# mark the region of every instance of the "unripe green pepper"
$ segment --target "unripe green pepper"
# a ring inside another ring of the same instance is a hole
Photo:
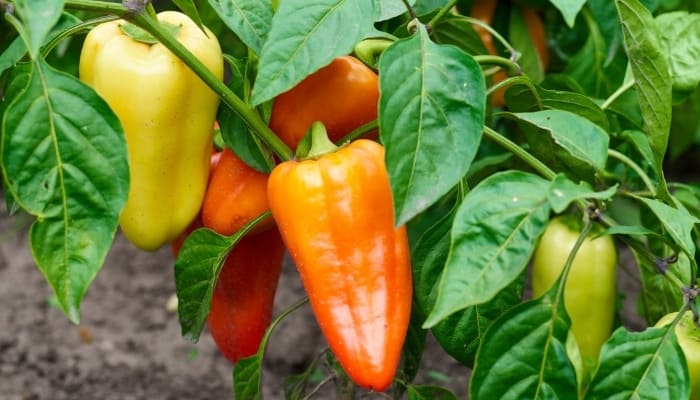
[[[611,334],[613,326],[616,296],[616,280],[617,250],[610,235],[595,238],[591,235],[585,239],[572,263],[564,289],[564,299],[566,308],[571,320],[571,329],[578,345],[584,367],[590,372],[597,362],[600,350]],[[532,295],[537,298],[549,290],[561,273],[568,257],[580,233],[580,228],[574,219],[564,216],[552,218],[543,234],[533,256],[532,283]]]
[[[686,311],[678,323],[675,328],[675,333],[686,360],[691,384],[691,400],[696,400],[700,399],[700,329],[694,324],[692,311]],[[659,320],[655,325],[657,327],[662,327],[671,323],[677,315],[677,311],[666,315]]]
[[[98,25],[86,37],[81,54],[79,70],[80,79],[95,89],[107,102],[119,118],[126,136],[130,168],[130,188],[127,203],[121,215],[120,224],[124,235],[136,246],[145,250],[154,250],[171,241],[186,228],[198,213],[207,185],[213,136],[212,132],[219,100],[216,94],[178,58],[160,43],[150,43],[138,41],[125,34],[122,28],[127,22],[119,20]],[[158,20],[171,26],[177,32],[176,39],[191,52],[219,79],[223,79],[223,57],[217,38],[208,30],[204,32],[187,16],[179,12],[167,11],[158,14]]]

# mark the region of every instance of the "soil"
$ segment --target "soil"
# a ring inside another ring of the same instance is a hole
[[[127,400],[232,399],[232,366],[217,350],[206,330],[196,344],[182,338],[176,313],[168,311],[167,304],[174,292],[173,259],[167,247],[153,253],[139,251],[118,233],[113,247],[82,303],[80,325],[73,325],[53,303],[51,290],[32,259],[28,242],[29,217],[21,214],[9,217],[2,205],[0,209],[0,400]],[[264,360],[263,381],[264,399],[283,399],[284,377],[302,372],[316,356],[327,348],[307,304],[286,318],[274,332]],[[430,337],[417,382],[448,386],[461,398],[466,398],[468,370],[451,359]],[[294,265],[287,259],[276,298],[276,314],[305,296]],[[325,386],[314,399],[335,399],[332,383]],[[362,398],[386,398],[367,392]]]

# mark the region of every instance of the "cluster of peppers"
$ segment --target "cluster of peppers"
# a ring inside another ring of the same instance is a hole
[[[227,148],[212,155],[214,127],[219,97],[179,60],[157,41],[141,40],[129,34],[126,21],[113,21],[95,27],[86,38],[80,62],[80,77],[106,100],[120,119],[127,139],[131,184],[127,203],[119,222],[124,235],[139,249],[155,250],[171,242],[175,255],[189,231],[202,226],[229,236],[269,209],[273,217],[261,222],[232,248],[218,278],[207,323],[218,348],[232,362],[255,353],[272,317],[273,302],[286,248],[297,266],[315,317],[332,351],[355,384],[379,392],[391,385],[398,365],[410,317],[412,281],[406,228],[395,228],[392,194],[384,161],[384,148],[372,139],[359,139],[337,149],[325,136],[327,130],[331,140],[337,140],[359,126],[377,119],[378,82],[376,73],[352,56],[338,58],[274,100],[269,127],[293,150],[313,123],[320,121],[326,129],[317,128],[309,157],[279,163],[269,175],[252,169]],[[223,58],[218,41],[210,31],[204,32],[184,14],[164,11],[157,16],[162,23],[171,25],[178,40],[218,77],[223,80]]]

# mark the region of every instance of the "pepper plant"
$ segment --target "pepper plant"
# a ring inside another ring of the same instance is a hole
[[[22,210],[36,217],[29,232],[32,255],[70,321],[80,322],[80,302],[102,265],[121,224],[133,244],[148,251],[173,241],[182,336],[197,341],[208,318],[221,334],[222,351],[232,360],[235,398],[259,398],[264,349],[277,323],[305,300],[267,322],[279,270],[279,256],[263,261],[248,253],[279,255],[279,233],[300,271],[316,320],[329,342],[340,398],[354,398],[361,390],[382,391],[391,398],[455,398],[447,388],[414,384],[427,334],[432,333],[446,353],[473,370],[463,380],[472,399],[532,399],[688,398],[700,379],[686,361],[698,359],[697,350],[675,335],[690,331],[688,314],[697,322],[697,280],[700,197],[699,172],[678,170],[678,160],[692,158],[700,148],[700,4],[693,0],[175,0],[171,2],[75,0],[0,0],[0,117],[0,165],[5,200],[10,211]],[[613,283],[618,249],[631,252],[641,283],[639,293],[621,293]],[[637,295],[639,313],[649,327],[632,332],[621,320],[614,300]],[[209,156],[221,148],[235,159],[240,180],[207,177],[215,167]],[[286,396],[292,400],[314,395],[306,373],[286,381]],[[179,74],[158,70],[148,78],[147,52],[167,56]],[[106,47],[107,38],[94,34],[106,24],[136,50]],[[239,283],[259,264],[273,264],[260,285]],[[256,325],[255,336],[240,337],[235,323]],[[219,50],[202,55],[203,40],[217,41]],[[241,309],[252,297],[261,317]],[[168,193],[172,185],[194,188],[188,193]],[[227,189],[216,181],[242,191],[228,200]],[[111,61],[99,61],[95,47],[101,47]],[[185,31],[202,39],[191,43],[180,36]],[[266,291],[258,302],[246,289]],[[258,235],[276,236],[267,248]],[[163,18],[166,9],[183,19]],[[220,129],[212,140],[214,116]],[[116,97],[104,85],[122,89]]]

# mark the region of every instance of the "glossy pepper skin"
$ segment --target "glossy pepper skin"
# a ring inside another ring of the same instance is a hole
[[[596,365],[601,347],[611,334],[614,320],[616,293],[616,277],[617,251],[611,236],[604,236],[593,239],[589,236],[583,243],[573,261],[564,289],[564,299],[566,308],[572,323],[571,329],[578,345],[584,367],[590,372],[590,368]],[[532,274],[532,295],[537,298],[549,290],[562,271],[567,258],[579,235],[577,221],[567,217],[559,216],[550,221],[537,246],[533,257]]]
[[[694,325],[692,311],[686,311],[675,328],[675,332],[680,346],[683,351],[688,369],[691,386],[691,391],[690,400],[700,400],[700,329]],[[667,314],[656,323],[655,327],[662,327],[671,323],[677,315],[677,312]]]
[[[256,353],[263,337],[272,320],[274,299],[282,267],[285,248],[277,228],[273,228],[260,233],[243,237],[229,254],[222,268],[213,294],[210,311],[207,318],[207,326],[220,352],[232,363],[236,363],[240,358],[250,356]]]
[[[226,148],[221,153],[217,167],[212,173],[210,180],[202,205],[202,221],[204,226],[226,236],[232,235],[249,222],[268,210],[267,187],[269,175],[255,170],[247,165],[233,153],[230,149]],[[262,221],[253,229],[252,233],[259,232],[271,228],[275,224],[271,217]]]
[[[521,6],[520,11],[527,27],[530,38],[534,46],[542,66],[543,70],[547,69],[549,62],[549,50],[547,46],[546,34],[542,20],[538,13],[533,9]],[[478,0],[473,3],[469,13],[471,17],[478,19],[491,26],[499,0]],[[477,25],[473,27],[479,35],[487,51],[492,55],[499,55],[495,46],[494,39],[488,31]],[[495,92],[491,95],[491,104],[497,107],[501,107],[505,105],[505,90],[502,89]],[[508,75],[500,69],[492,77],[492,83],[496,84],[506,79]]]
[[[392,195],[384,162],[384,148],[372,140],[360,139],[334,152],[325,154],[316,159],[283,162],[273,169],[268,186],[270,208],[287,247],[298,269],[316,319],[332,351],[352,380],[361,387],[382,391],[391,384],[399,361],[411,312],[412,278],[405,227],[395,228]]]
[[[79,72],[81,80],[94,88],[107,102],[119,118],[126,136],[130,169],[130,189],[127,202],[120,219],[120,225],[125,236],[136,246],[145,250],[154,250],[171,241],[186,228],[198,212],[206,189],[213,136],[212,130],[219,100],[216,94],[181,61],[161,44],[148,44],[136,41],[125,35],[119,27],[125,21],[119,20],[98,25],[86,36],[80,59]],[[185,15],[178,12],[166,11],[158,14],[158,20],[180,26],[176,39],[187,48],[219,78],[223,78],[223,58],[216,36],[209,31],[205,33]]]
[[[343,56],[335,59],[329,64],[310,75],[293,88],[277,97],[273,104],[269,126],[291,149],[295,149],[313,122],[320,121],[325,125],[330,139],[335,142],[362,125],[377,119],[379,94],[378,75],[359,60],[351,56]]]

